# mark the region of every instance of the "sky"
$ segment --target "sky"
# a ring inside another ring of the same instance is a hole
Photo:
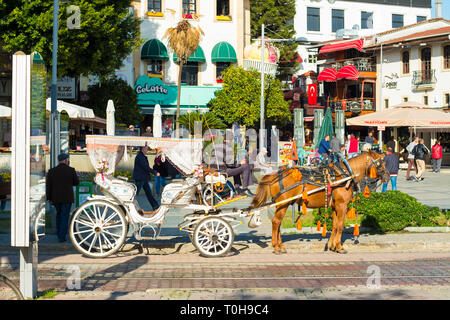
[[[441,0],[443,6],[442,10],[443,18],[448,19],[450,20],[450,0]],[[436,17],[435,16],[435,0],[432,0],[432,18]]]

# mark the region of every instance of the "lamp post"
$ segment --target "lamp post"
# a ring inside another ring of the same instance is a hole
[[[59,120],[57,108],[57,56],[58,40],[59,18],[58,19],[59,11],[59,0],[54,0],[53,21],[53,32],[52,55],[52,73],[51,96],[51,105],[50,128],[50,143],[51,147],[50,152],[50,167],[52,168],[57,165],[57,159],[59,151],[59,146],[60,142],[57,138],[56,130],[57,130],[59,124]]]
[[[380,112],[383,111],[383,94],[382,96],[383,90],[383,43],[381,43],[380,54],[380,99]],[[378,139],[379,141],[380,151],[383,151],[383,147],[382,136],[383,138],[382,130],[378,130],[379,135]]]

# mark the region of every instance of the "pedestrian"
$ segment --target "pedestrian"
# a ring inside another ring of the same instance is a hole
[[[364,142],[372,144],[374,143],[373,131],[369,131],[368,134],[368,136],[366,136]]]
[[[266,161],[265,157],[267,154],[267,149],[264,147],[262,147],[260,152],[259,153],[256,158],[255,167],[253,168],[258,169],[260,169],[265,175],[269,174],[273,172],[273,170],[270,164],[266,163]]]
[[[159,149],[155,158],[154,163],[153,169],[160,174],[155,176],[155,180],[156,196],[159,197],[161,196],[161,187],[164,188],[167,184],[166,179],[168,175],[167,162],[163,154]]]
[[[440,140],[437,140],[433,146],[432,149],[432,158],[431,160],[432,164],[433,172],[439,173],[440,171],[442,160],[442,146]]]
[[[59,165],[49,170],[46,177],[46,200],[50,202],[56,209],[56,223],[57,235],[59,242],[65,242],[68,229],[69,220],[71,207],[74,200],[73,186],[76,186],[80,183],[75,169],[69,166],[70,162],[69,155],[63,153],[58,156]]]
[[[150,148],[146,145],[143,147],[139,147],[139,151],[135,159],[133,174],[133,176],[137,188],[136,192],[136,196],[139,195],[141,188],[143,188],[147,198],[153,209],[156,210],[160,206],[154,198],[149,185],[150,174],[154,174],[156,176],[160,175],[156,171],[150,168],[148,160],[146,154]]]
[[[424,180],[422,176],[425,171],[425,157],[429,152],[429,151],[424,144],[424,140],[423,139],[419,139],[419,143],[416,145],[412,151],[414,155],[418,172],[417,173],[415,177],[414,175],[414,179],[416,182]]]
[[[388,147],[392,148],[392,149],[395,153],[396,148],[394,147],[396,147],[396,143],[394,139],[392,137],[386,144],[386,148],[390,148]]]
[[[145,131],[142,135],[142,136],[153,137],[152,131],[150,126],[147,126]]]
[[[330,142],[330,145],[332,152],[337,153],[339,153],[341,148],[340,147],[341,144],[339,139],[337,138],[335,133],[334,132],[333,137]]]
[[[359,151],[359,142],[357,138],[356,138],[354,134],[350,134],[350,137],[348,141],[347,149],[348,159],[350,159],[358,155]]]
[[[406,148],[407,153],[408,151],[408,156],[407,158],[408,162],[408,166],[406,174],[406,180],[412,180],[412,178],[410,176],[410,171],[413,166],[415,170],[415,174],[417,175],[418,171],[417,166],[415,160],[414,154],[412,152],[414,148],[418,143],[419,139],[420,138],[416,136],[409,144]]]
[[[387,150],[384,160],[385,169],[389,172],[390,176],[390,180],[392,188],[392,190],[397,190],[397,179],[399,168],[399,160],[397,156],[393,151],[392,147],[388,147]],[[382,192],[386,192],[388,187],[388,182],[387,182],[383,184],[382,188]]]
[[[128,136],[136,136],[136,132],[134,128],[134,125],[129,125],[129,127],[126,134]]]

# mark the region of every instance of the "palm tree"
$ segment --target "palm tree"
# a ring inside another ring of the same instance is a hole
[[[167,29],[163,38],[168,38],[168,43],[169,47],[177,56],[177,63],[179,64],[178,83],[176,122],[176,136],[178,139],[179,131],[180,104],[181,84],[181,78],[183,65],[187,62],[187,60],[196,50],[201,40],[201,36],[204,34],[200,27],[194,27],[186,20],[181,20],[176,27]]]

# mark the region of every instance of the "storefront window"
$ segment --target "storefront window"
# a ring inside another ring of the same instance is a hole
[[[450,152],[450,133],[448,132],[444,133],[438,133],[437,136],[437,140],[439,140],[440,141],[442,146],[443,146],[443,152],[448,153]]]
[[[196,62],[190,62],[188,61],[184,66],[183,64],[181,79],[182,84],[186,85],[190,85],[194,86],[198,85],[198,63]]]

